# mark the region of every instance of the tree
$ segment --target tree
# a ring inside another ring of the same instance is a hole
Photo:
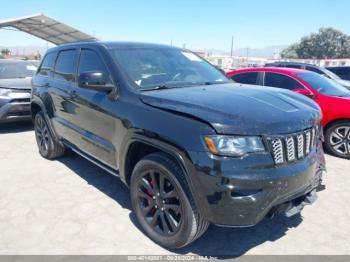
[[[321,28],[317,33],[313,33],[308,36],[301,38],[300,42],[294,44],[290,46],[286,49],[282,51],[281,56],[285,58],[317,59],[334,58],[341,58],[350,57],[350,36],[345,34],[338,30],[331,28]]]
[[[296,43],[294,44],[293,44],[287,48],[282,51],[281,53],[281,57],[284,58],[288,58],[297,59],[298,57],[298,55],[296,51],[299,47],[299,45],[300,44]]]
[[[8,55],[12,52],[7,48],[1,50],[1,55],[6,56],[4,55]]]

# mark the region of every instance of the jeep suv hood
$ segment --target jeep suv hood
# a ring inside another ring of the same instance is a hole
[[[218,134],[254,135],[283,134],[302,130],[315,124],[321,117],[320,109],[312,100],[301,95],[286,90],[271,88],[233,84],[218,84],[220,85],[200,86],[149,91],[142,92],[141,99],[145,104],[174,113],[194,118],[205,122],[212,126]]]
[[[27,77],[29,78],[23,78],[5,79],[0,79],[0,88],[19,89],[24,90],[22,89],[29,90],[31,89],[31,77]]]

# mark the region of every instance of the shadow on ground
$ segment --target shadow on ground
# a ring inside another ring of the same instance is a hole
[[[0,124],[0,134],[13,133],[17,133],[29,131],[33,130],[33,123],[30,121],[25,121],[21,122],[3,123]]]
[[[172,252],[183,254],[191,253],[203,256],[214,256],[220,258],[225,258],[241,256],[250,250],[250,249],[268,241],[273,242],[284,236],[289,229],[296,227],[301,223],[302,219],[300,216],[295,216],[289,219],[281,216],[278,216],[272,219],[266,219],[256,226],[251,228],[225,228],[214,226],[210,226],[207,232],[198,240],[192,244],[184,248]],[[61,162],[90,184],[114,200],[124,208],[131,209],[131,205],[128,188],[117,178],[107,173],[81,157],[73,153],[69,153],[69,155],[60,159]],[[140,231],[140,228],[133,213],[131,213],[130,219]]]

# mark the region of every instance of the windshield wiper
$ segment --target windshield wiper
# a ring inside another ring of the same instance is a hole
[[[158,90],[171,89],[176,87],[173,87],[165,85],[161,85],[154,87],[146,88],[138,89],[141,91],[149,91]]]

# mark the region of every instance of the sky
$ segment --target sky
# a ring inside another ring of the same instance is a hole
[[[262,1],[254,0],[116,0],[93,1],[87,0],[21,0],[0,0],[1,5],[0,20],[14,18],[39,13],[43,13],[47,15],[106,41],[136,41],[168,44],[172,41],[174,45],[181,46],[185,44],[187,48],[196,49],[207,49],[230,50],[232,36],[234,36],[234,48],[261,48],[269,46],[293,44],[303,36],[316,31],[321,27],[333,27],[350,35],[350,1],[346,0],[266,0]],[[0,46],[37,45],[46,46],[45,42],[21,32],[0,30]]]

